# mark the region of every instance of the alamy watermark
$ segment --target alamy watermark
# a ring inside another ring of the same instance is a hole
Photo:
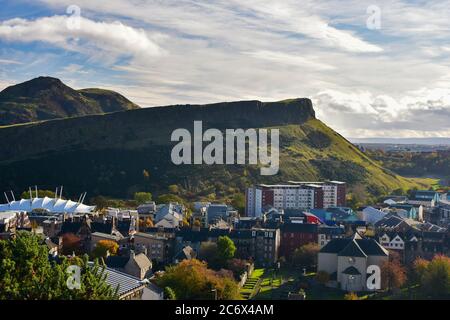
[[[370,15],[366,21],[366,25],[369,30],[380,30],[381,28],[381,8],[375,5],[371,5],[367,8],[366,12]]]
[[[261,165],[260,173],[265,176],[278,174],[279,168],[279,129],[225,129],[225,135],[218,129],[211,128],[203,132],[203,125],[202,121],[194,121],[194,132],[192,136],[190,131],[182,128],[174,130],[171,136],[171,141],[175,141],[180,142],[172,148],[171,156],[172,162],[177,165],[186,164],[200,165],[225,164],[231,165],[236,164],[242,164]],[[270,153],[269,150],[269,130],[270,132]],[[210,142],[204,148],[204,142]]]
[[[81,289],[81,269],[79,266],[75,265],[71,265],[66,269],[66,273],[69,275],[66,281],[66,284],[69,289],[72,290],[76,289],[77,290]]]

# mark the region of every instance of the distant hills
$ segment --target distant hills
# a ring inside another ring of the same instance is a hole
[[[91,89],[75,90],[64,84],[59,79],[48,77],[39,77],[26,82],[11,86],[0,92],[0,126],[61,118],[73,117],[135,109],[139,107],[118,93],[113,91],[100,89]]]
[[[422,187],[416,182],[394,174],[369,157],[348,141],[316,118],[311,100],[302,98],[275,102],[243,101],[202,105],[180,105],[139,109],[133,104],[127,104],[126,111],[60,119],[0,128],[0,190],[24,191],[30,184],[53,190],[54,186],[64,184],[65,191],[76,196],[83,191],[88,191],[90,196],[102,195],[120,198],[129,197],[136,191],[150,191],[155,195],[167,192],[169,185],[177,184],[181,196],[188,198],[204,197],[213,201],[215,197],[222,198],[245,190],[246,186],[256,183],[273,183],[291,180],[305,180],[310,181],[328,179],[347,181],[355,193],[377,195],[399,188],[407,189],[416,186]],[[274,176],[261,176],[257,165],[174,165],[171,161],[171,150],[176,143],[170,141],[172,131],[181,127],[193,131],[194,120],[202,120],[204,129],[217,128],[221,130],[237,128],[280,128],[280,172]],[[58,106],[76,105],[78,111],[71,114],[117,111],[117,108],[108,109],[100,101],[104,91],[90,90],[75,91],[54,80],[47,80],[54,83],[50,88],[51,97],[60,96]],[[37,87],[29,84],[24,96],[35,96],[34,92],[40,92],[42,81],[36,81]],[[17,105],[18,118],[27,119],[19,110],[27,110]],[[83,105],[77,103],[83,99],[96,102]],[[17,96],[10,88],[3,96]],[[53,116],[68,114],[68,109]]]
[[[450,137],[446,138],[447,137],[432,137],[428,138],[350,138],[349,140],[354,143],[378,144],[398,144],[419,145],[446,145],[450,146]]]

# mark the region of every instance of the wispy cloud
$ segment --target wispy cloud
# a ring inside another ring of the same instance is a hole
[[[167,105],[177,103],[203,103],[247,99],[273,100],[304,96],[313,98],[320,118],[346,136],[377,136],[448,135],[450,71],[450,0],[409,1],[403,0],[320,0],[213,0],[209,1],[191,0],[106,1],[76,0],[81,10],[82,21],[80,30],[65,29],[68,17],[61,15],[73,0],[40,0],[41,4],[54,15],[33,19],[14,19],[0,22],[0,39],[2,45],[31,44],[25,50],[31,55],[23,66],[2,63],[3,79],[15,79],[19,67],[27,75],[25,67],[32,66],[33,74],[54,70],[78,86],[100,86],[118,90],[142,106]],[[380,8],[381,30],[369,30],[366,25],[368,17],[367,8],[374,4]],[[56,53],[42,65],[40,58],[54,48],[59,48],[63,53]],[[12,60],[8,50],[0,51],[0,59]]]

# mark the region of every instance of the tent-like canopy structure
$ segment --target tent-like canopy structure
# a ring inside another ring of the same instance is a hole
[[[31,212],[34,210],[42,210],[46,211],[50,213],[90,213],[94,211],[96,207],[94,206],[88,206],[83,204],[79,202],[75,202],[70,200],[65,200],[58,198],[50,198],[46,197],[42,198],[22,199],[17,201],[12,201],[6,204],[0,204],[0,212],[11,211],[18,211]]]

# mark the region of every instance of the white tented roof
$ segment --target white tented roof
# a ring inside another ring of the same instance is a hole
[[[89,213],[95,211],[95,206],[88,206],[81,203],[76,202],[69,200],[65,200],[57,198],[50,198],[46,197],[44,198],[23,199],[16,201],[12,201],[7,204],[0,204],[0,212],[11,211],[21,211],[30,212],[36,209],[45,210],[51,213]]]

